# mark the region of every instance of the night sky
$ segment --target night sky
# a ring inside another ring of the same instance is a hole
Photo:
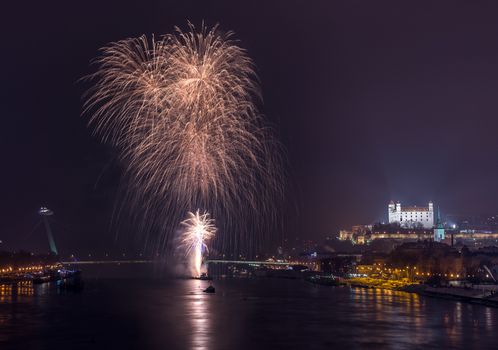
[[[274,124],[287,150],[289,187],[285,232],[288,236],[318,238],[336,233],[339,228],[385,220],[387,202],[391,199],[422,206],[432,199],[444,214],[469,215],[498,214],[498,3],[490,1],[277,1],[203,1],[86,1],[17,2],[4,5],[2,22],[2,77],[0,203],[2,218],[0,222],[0,249],[47,249],[42,229],[33,229],[38,220],[36,209],[44,204],[56,212],[54,231],[63,253],[82,253],[112,249],[116,233],[110,221],[122,170],[113,150],[100,144],[87,127],[82,113],[82,94],[90,86],[78,79],[94,71],[89,62],[106,43],[133,36],[169,33],[176,24],[184,28],[188,19],[198,26],[204,18],[208,26],[219,22],[222,30],[233,30],[256,64],[264,95],[264,113]]]

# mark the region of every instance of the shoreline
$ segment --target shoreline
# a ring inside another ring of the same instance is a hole
[[[369,281],[357,280],[351,282],[347,281],[346,282],[349,286],[357,288],[377,289],[382,289],[396,291],[401,291],[409,293],[413,293],[424,296],[448,300],[458,301],[478,305],[488,306],[498,308],[498,295],[488,294],[483,294],[483,291],[456,287],[433,287],[422,284],[411,284],[404,282],[390,281],[373,279],[369,279]]]
[[[450,288],[440,287],[432,287],[424,285],[411,285],[400,290],[411,293],[415,293],[419,295],[431,297],[448,300],[458,301],[478,305],[488,306],[498,308],[498,301],[497,296],[491,295],[483,296],[469,294],[476,291],[474,290],[455,287]]]

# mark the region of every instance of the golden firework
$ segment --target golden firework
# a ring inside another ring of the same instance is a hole
[[[214,214],[223,216],[227,225],[236,223],[240,231],[242,216],[262,219],[266,213],[273,215],[273,200],[283,193],[279,145],[254,103],[260,101],[260,92],[253,64],[245,50],[236,45],[231,32],[223,33],[215,27],[208,31],[204,26],[198,31],[190,24],[189,31],[184,32],[177,28],[174,34],[148,40],[145,36],[118,41],[102,49],[102,55],[96,60],[99,70],[90,77],[96,82],[87,95],[84,111],[91,112],[90,124],[100,137],[117,148],[130,176],[133,202],[168,227],[172,226],[165,216],[177,219],[192,208],[206,208]]]

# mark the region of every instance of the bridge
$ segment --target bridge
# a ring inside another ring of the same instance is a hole
[[[305,265],[313,262],[294,262],[272,261],[261,261],[239,260],[220,260],[212,259],[210,260],[206,260],[204,264],[228,264],[251,265],[255,265],[259,266],[263,265],[272,266],[282,266]],[[154,260],[94,260],[88,261],[82,260],[84,261],[61,261],[62,264],[67,265],[87,265],[110,264],[149,264],[154,263]]]
[[[297,265],[301,265],[306,263],[294,262],[272,261],[258,261],[236,260],[219,260],[214,259],[210,260],[206,260],[205,263],[208,264],[234,264],[257,265],[278,265],[282,266]],[[82,265],[105,264],[143,264],[154,263],[154,260],[96,260],[86,261],[62,261],[61,264],[74,265]]]
[[[225,260],[211,259],[204,262],[207,264],[233,264],[256,265],[267,265],[272,266],[270,265],[279,266],[302,265],[308,264],[312,262],[295,262],[273,261],[262,261],[240,260]]]
[[[246,260],[235,260],[213,259],[209,259],[205,261],[205,264],[229,264],[267,266],[284,266],[307,265],[313,265],[319,262],[315,261],[268,261]],[[74,265],[83,265],[106,264],[147,264],[154,263],[154,260],[86,260],[88,261],[83,260],[81,261],[62,261],[61,264]],[[357,259],[362,256],[359,254],[337,254],[334,256],[341,257],[353,257]]]
[[[61,261],[62,264],[67,265],[84,265],[103,264],[145,264],[152,263],[155,261],[151,260],[95,260],[91,261]]]

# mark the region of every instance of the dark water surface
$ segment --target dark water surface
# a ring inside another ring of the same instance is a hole
[[[0,290],[0,349],[252,349],[423,349],[447,349],[498,348],[498,309],[450,301],[420,297],[416,295],[400,292],[316,286],[297,280],[257,279],[237,279],[215,280],[216,294],[212,295],[201,293],[210,282],[190,280],[116,279],[101,278],[86,280],[85,290],[81,293],[59,294],[54,286],[42,285],[16,291]]]

